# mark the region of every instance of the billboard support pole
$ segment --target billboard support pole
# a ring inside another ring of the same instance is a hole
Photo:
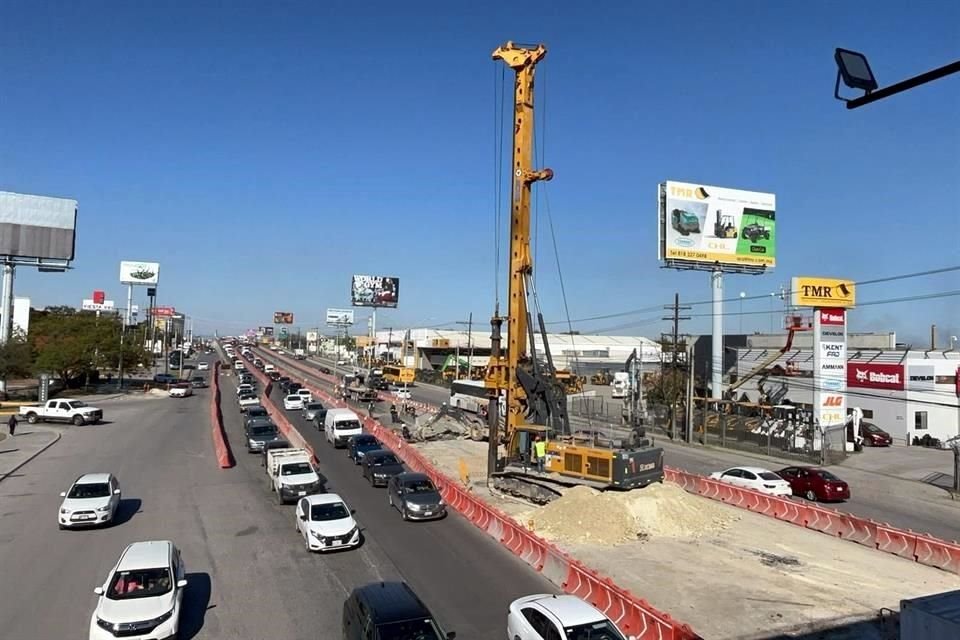
[[[371,336],[372,340],[370,361],[368,367],[372,369],[374,365],[373,363],[376,356],[376,344],[377,340],[376,335],[376,319],[377,307],[374,306],[372,311],[371,330]]]
[[[723,271],[719,268],[715,268],[711,274],[712,304],[712,334],[711,379],[711,398],[719,400],[723,398],[722,380],[723,368]]]
[[[12,325],[13,303],[13,284],[15,269],[13,263],[9,261],[5,261],[3,265],[2,286],[2,293],[0,293],[0,345],[5,345],[10,339]],[[5,395],[7,390],[5,378],[0,381],[0,393]]]
[[[127,307],[124,316],[124,327],[130,326],[132,318],[131,314],[133,297],[133,284],[128,284]]]

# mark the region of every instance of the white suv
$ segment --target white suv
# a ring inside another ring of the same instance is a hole
[[[610,620],[595,607],[575,596],[565,595],[537,594],[518,599],[511,603],[508,610],[507,627],[507,636],[512,640],[540,640],[544,638],[552,638],[558,640],[579,640],[587,638],[591,640],[625,640],[624,636]],[[635,636],[630,636],[630,640],[636,640]]]
[[[89,640],[113,640],[117,637],[132,637],[154,639],[176,637],[179,627],[183,594],[187,583],[185,569],[178,548],[170,541],[147,541],[131,543],[124,551],[102,585],[93,590],[100,597],[90,620]]]
[[[68,491],[60,493],[63,500],[60,506],[58,517],[59,529],[105,524],[113,521],[121,500],[121,491],[116,478],[108,473],[89,473],[81,476],[73,483]]]

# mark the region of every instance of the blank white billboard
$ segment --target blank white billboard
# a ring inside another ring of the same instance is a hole
[[[52,197],[31,195],[0,191],[0,256],[8,256],[60,260],[73,260],[75,251],[75,233],[78,204],[76,200]]]

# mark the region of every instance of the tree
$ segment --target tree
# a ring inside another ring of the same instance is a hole
[[[17,332],[6,344],[0,346],[0,379],[5,380],[28,377],[32,374],[33,353],[30,345],[22,333]]]
[[[645,393],[649,404],[671,405],[675,402],[683,401],[686,393],[686,385],[687,381],[685,372],[678,370],[666,370],[661,373],[654,374],[648,377],[645,384]]]

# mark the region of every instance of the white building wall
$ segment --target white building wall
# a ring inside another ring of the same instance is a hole
[[[915,436],[921,437],[926,434],[938,439],[945,440],[960,435],[960,400],[957,396],[955,382],[960,359],[945,359],[910,358],[906,362],[907,389],[906,430],[911,440]],[[924,413],[926,428],[921,430]]]

